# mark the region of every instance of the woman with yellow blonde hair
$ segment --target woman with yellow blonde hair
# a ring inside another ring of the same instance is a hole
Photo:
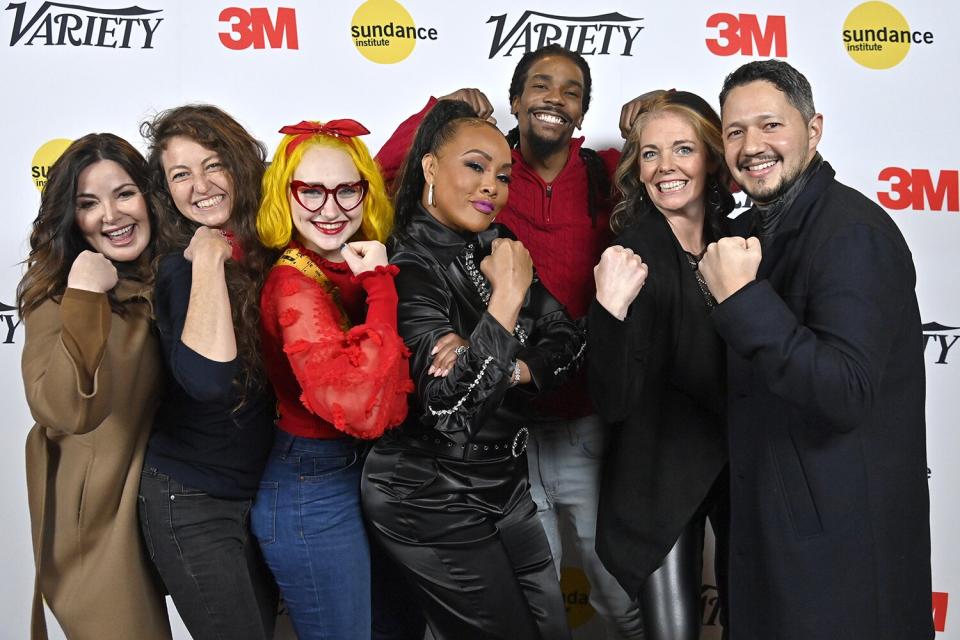
[[[370,554],[360,507],[360,480],[366,442],[405,419],[409,389],[408,354],[397,332],[395,266],[389,266],[383,241],[392,229],[393,211],[378,169],[359,136],[370,132],[354,120],[335,120],[325,123],[305,121],[279,130],[285,134],[263,179],[263,197],[256,226],[263,245],[285,251],[269,274],[261,295],[261,325],[263,357],[267,374],[275,389],[279,413],[275,441],[252,513],[251,526],[288,606],[298,638],[371,638]]]

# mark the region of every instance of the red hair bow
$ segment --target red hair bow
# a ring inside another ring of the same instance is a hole
[[[322,123],[303,121],[295,125],[288,125],[281,128],[280,133],[297,136],[287,145],[286,155],[288,158],[295,148],[304,141],[315,135],[322,135],[351,138],[357,136],[369,134],[369,130],[360,123],[352,119],[337,119]]]

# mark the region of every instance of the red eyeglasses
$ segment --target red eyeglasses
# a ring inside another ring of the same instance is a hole
[[[343,183],[329,189],[321,184],[312,184],[297,180],[291,181],[290,188],[294,198],[303,208],[313,213],[319,211],[326,203],[328,195],[332,195],[337,206],[344,211],[351,211],[360,205],[368,192],[368,182],[364,179],[351,183]]]

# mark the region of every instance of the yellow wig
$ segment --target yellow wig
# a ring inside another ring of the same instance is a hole
[[[357,137],[339,137],[322,134],[316,134],[296,145],[288,158],[287,147],[298,135],[285,135],[276,149],[271,163],[264,174],[262,198],[256,221],[257,232],[262,243],[269,248],[278,249],[284,248],[290,243],[293,231],[289,184],[307,149],[314,146],[325,146],[343,151],[351,158],[361,177],[367,181],[369,191],[362,205],[363,217],[357,239],[385,241],[392,230],[394,211],[378,166],[364,143]]]

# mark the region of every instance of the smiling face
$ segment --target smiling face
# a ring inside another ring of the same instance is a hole
[[[218,228],[228,226],[234,199],[233,181],[217,153],[184,136],[175,136],[169,139],[161,155],[161,160],[169,191],[176,207],[183,216],[201,225]]]
[[[84,169],[78,176],[75,206],[75,221],[83,237],[93,250],[116,262],[128,262],[136,260],[147,247],[151,234],[146,200],[137,186],[120,164],[111,160],[100,160]]]
[[[818,113],[808,122],[773,83],[760,80],[736,87],[729,92],[722,107],[722,126],[725,158],[733,178],[752,199],[761,204],[769,203],[785,193],[814,157],[822,132],[822,116]]]
[[[708,176],[708,151],[705,144],[699,138],[693,125],[683,116],[668,111],[657,114],[644,124],[639,137],[639,162],[640,180],[644,184],[649,198],[656,208],[666,215],[675,214],[702,219],[705,211],[704,192]]]
[[[364,202],[346,212],[338,203],[338,199],[347,206],[352,206],[354,195],[350,186],[362,179],[349,154],[339,149],[323,146],[313,146],[306,150],[293,175],[293,180],[312,186],[321,186],[331,189],[341,186],[335,198],[333,194],[326,194],[320,189],[300,188],[301,200],[310,207],[313,200],[317,202],[325,196],[325,202],[317,211],[311,211],[304,207],[291,192],[289,196],[293,224],[298,238],[307,248],[332,261],[344,261],[339,249],[343,243],[350,241],[360,228],[363,218]]]
[[[507,201],[512,161],[510,150],[503,135],[493,127],[483,123],[461,123],[453,137],[434,154],[426,154],[421,161],[427,185],[434,184],[436,206],[425,205],[433,217],[451,229],[476,233],[487,229]]]
[[[581,125],[583,117],[584,78],[580,68],[571,60],[558,56],[546,56],[533,64],[528,71],[522,92],[511,102],[511,111],[517,116],[522,149],[539,150],[544,153],[566,147],[576,128]]]

